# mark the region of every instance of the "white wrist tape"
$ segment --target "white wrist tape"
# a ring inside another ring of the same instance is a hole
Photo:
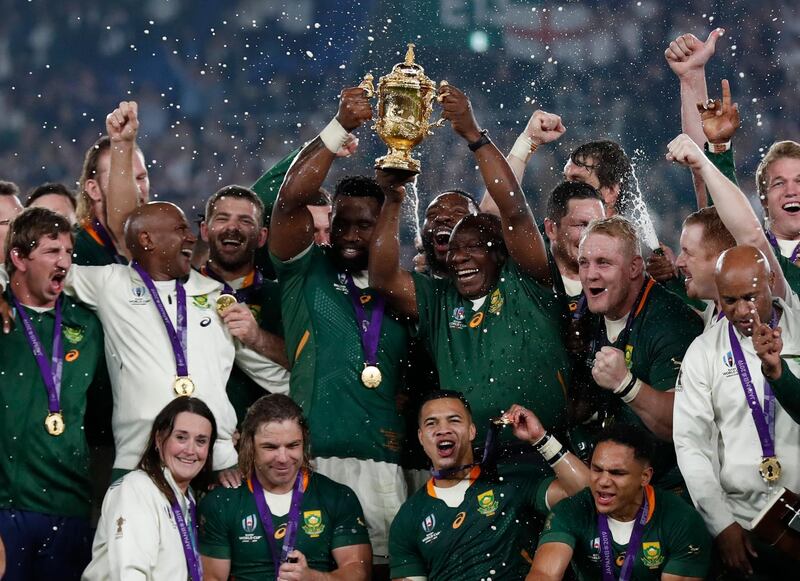
[[[319,136],[328,150],[335,154],[347,141],[350,135],[342,126],[336,118],[333,118],[327,126],[322,131]]]
[[[546,433],[543,437],[534,444],[537,450],[548,463],[552,466],[566,454],[566,451],[563,446],[554,436]]]
[[[640,379],[634,377],[632,373],[628,371],[625,377],[618,387],[614,391],[614,393],[620,396],[623,402],[628,403],[632,402],[636,397],[641,389],[643,384]]]
[[[516,140],[509,154],[512,155],[527,162],[531,155],[536,149],[538,146],[529,138],[524,134],[521,134]]]

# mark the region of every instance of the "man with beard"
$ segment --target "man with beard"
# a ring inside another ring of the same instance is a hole
[[[676,389],[673,436],[679,464],[691,497],[715,540],[723,563],[733,576],[725,578],[784,579],[797,563],[749,534],[750,524],[781,486],[796,491],[800,488],[800,427],[775,399],[762,370],[762,362],[753,346],[753,331],[763,322],[773,329],[781,328],[782,342],[781,355],[792,374],[798,374],[800,365],[793,356],[800,348],[797,325],[798,313],[773,293],[775,276],[764,253],[751,246],[738,246],[724,252],[719,258],[715,275],[720,306],[727,320],[710,328],[694,341],[684,357],[680,380]]]
[[[244,187],[232,185],[224,187],[211,196],[206,203],[205,219],[201,224],[201,236],[209,245],[209,260],[199,271],[223,284],[223,293],[235,296],[238,302],[226,311],[226,318],[232,330],[237,324],[246,324],[248,308],[263,330],[259,337],[263,343],[257,350],[282,367],[274,368],[274,376],[270,378],[270,392],[288,393],[289,374],[286,370],[289,366],[282,335],[279,291],[277,282],[266,280],[254,266],[256,250],[266,244],[267,230],[262,224],[263,204],[254,192]],[[238,366],[234,366],[227,384],[227,394],[237,414],[237,424],[241,423],[249,406],[264,394],[264,388],[248,377]]]
[[[589,423],[581,427],[588,442],[593,441],[592,434],[611,421],[644,425],[662,441],[654,458],[655,480],[662,488],[680,487],[681,483],[671,444],[673,391],[683,356],[691,341],[702,332],[702,321],[680,298],[666,290],[645,274],[639,239],[634,225],[620,215],[590,223],[584,232],[579,249],[579,273],[591,316],[592,339],[588,356],[593,359],[592,376],[598,389],[594,391],[596,415],[591,417]]]
[[[536,410],[546,428],[555,429],[565,420],[565,381],[568,364],[559,333],[559,306],[550,287],[551,281],[545,246],[524,195],[506,159],[477,126],[468,98],[454,86],[439,89],[445,116],[474,153],[486,187],[500,210],[500,218],[490,214],[467,215],[457,224],[450,238],[447,256],[448,278],[435,279],[400,269],[398,227],[406,177],[379,171],[387,198],[380,215],[370,254],[370,280],[395,310],[417,323],[416,332],[432,353],[442,388],[460,387],[471,401],[479,440],[486,434],[487,422],[517,401]]]
[[[570,157],[563,170],[564,179],[568,181],[585,183],[598,191],[604,203],[606,216],[611,216],[623,213],[628,210],[632,188],[633,170],[630,160],[620,145],[612,140],[599,140],[582,144],[570,153]]]
[[[116,263],[126,264],[129,258],[125,249],[123,228],[125,221],[136,206],[148,202],[150,184],[143,153],[136,144],[138,129],[138,109],[135,101],[121,103],[106,119],[107,135],[100,138],[87,150],[79,182],[80,189],[77,208],[78,227],[75,243],[75,263],[82,265],[104,265]]]
[[[400,462],[404,423],[396,402],[407,345],[406,325],[386,315],[383,298],[368,286],[366,270],[373,230],[384,195],[375,180],[360,176],[341,179],[334,191],[330,248],[314,245],[312,216],[306,206],[315,198],[339,151],[351,138],[349,134],[372,117],[372,109],[363,88],[343,89],[337,115],[320,135],[303,148],[285,177],[272,213],[269,246],[281,290],[281,305],[287,350],[292,367],[290,394],[303,408],[308,419],[319,472],[353,489],[364,508],[376,563],[387,563],[389,525],[406,494]]]
[[[71,226],[64,217],[43,207],[24,210],[12,223],[9,239],[9,254],[5,262],[11,280],[3,297],[13,306],[14,328],[7,334],[0,334],[0,410],[0,520],[0,536],[7,542],[8,570],[3,578],[12,581],[36,579],[64,579],[77,581],[91,556],[89,457],[84,427],[88,388],[98,368],[103,366],[103,332],[99,321],[86,307],[62,295],[64,277],[71,268],[73,241]]]

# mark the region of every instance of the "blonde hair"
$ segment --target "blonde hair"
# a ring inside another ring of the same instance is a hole
[[[787,140],[773,143],[757,167],[755,175],[757,189],[762,202],[766,201],[768,182],[767,170],[772,163],[783,158],[787,158],[800,159],[800,143]]]
[[[641,256],[641,245],[636,228],[630,220],[619,215],[615,215],[610,217],[594,220],[588,224],[581,237],[580,245],[584,245],[583,244],[590,234],[602,234],[622,241],[625,249],[631,257],[636,256]]]

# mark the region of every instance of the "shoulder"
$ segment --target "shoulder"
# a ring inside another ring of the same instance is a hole
[[[123,497],[131,494],[139,496],[158,496],[163,498],[163,496],[148,474],[138,469],[126,474],[122,477],[111,484],[105,496],[110,499]]]
[[[337,482],[324,475],[317,472],[311,472],[308,488],[313,488],[317,493],[325,497],[329,496],[339,498],[347,496],[355,497],[354,491],[348,486]]]
[[[671,322],[675,326],[683,326],[689,323],[690,329],[700,331],[703,327],[703,322],[701,317],[677,295],[660,284],[657,283],[652,286],[650,299],[648,302],[648,315],[651,317],[658,317]]]
[[[226,513],[237,512],[240,508],[243,502],[246,502],[251,493],[246,483],[245,481],[237,488],[228,488],[219,486],[204,496],[199,502],[198,507],[201,513]]]

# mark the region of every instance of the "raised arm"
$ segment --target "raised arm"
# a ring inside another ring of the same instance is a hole
[[[689,167],[702,177],[715,203],[720,219],[734,237],[738,245],[754,246],[764,253],[775,276],[773,291],[775,296],[786,298],[790,290],[785,280],[782,270],[760,223],[744,193],[715,167],[692,140],[686,134],[681,134],[668,145],[667,159]],[[730,100],[730,94],[728,90],[726,99]]]
[[[535,219],[516,178],[508,163],[501,153],[479,128],[472,111],[469,99],[456,87],[449,85],[439,89],[444,111],[444,117],[452,122],[453,128],[472,148],[487,190],[499,209],[505,243],[511,257],[519,265],[522,270],[542,284],[549,286],[552,281],[543,239],[536,226]]]
[[[724,29],[718,28],[710,33],[705,43],[692,34],[685,34],[681,35],[671,42],[665,53],[667,62],[680,81],[681,119],[682,132],[688,134],[701,148],[706,138],[703,133],[701,119],[696,107],[697,103],[706,101],[708,97],[705,73],[705,65],[714,53],[717,40],[724,34]],[[700,175],[693,174],[698,207],[701,208],[707,205],[705,186]]]
[[[131,258],[124,242],[124,225],[128,217],[139,206],[139,189],[134,172],[133,159],[137,153],[136,142],[138,131],[138,107],[136,101],[120,102],[119,107],[106,117],[106,129],[111,141],[110,154],[109,184],[104,206],[106,223],[117,244],[117,248],[126,256]]]
[[[524,130],[518,137],[506,158],[507,162],[521,185],[527,165],[533,154],[539,146],[559,139],[566,129],[563,125],[559,116],[538,109],[532,115],[528,121]],[[487,190],[481,200],[479,208],[481,212],[500,215],[498,207]]]
[[[573,548],[566,543],[556,542],[549,542],[539,546],[536,552],[530,571],[526,577],[525,581],[561,581],[570,563],[573,553]]]
[[[418,320],[414,279],[411,274],[400,267],[400,251],[399,232],[401,217],[401,208],[405,193],[404,184],[414,177],[412,173],[395,170],[376,170],[376,178],[384,193],[385,199],[375,227],[370,245],[369,262],[369,285],[383,294],[392,309],[414,321]]]
[[[296,256],[313,243],[313,219],[306,206],[314,201],[338,152],[350,138],[348,134],[372,117],[372,109],[364,89],[356,87],[342,90],[338,113],[320,135],[303,148],[288,171],[279,192],[271,217],[269,247],[271,253],[281,260],[288,260]]]

